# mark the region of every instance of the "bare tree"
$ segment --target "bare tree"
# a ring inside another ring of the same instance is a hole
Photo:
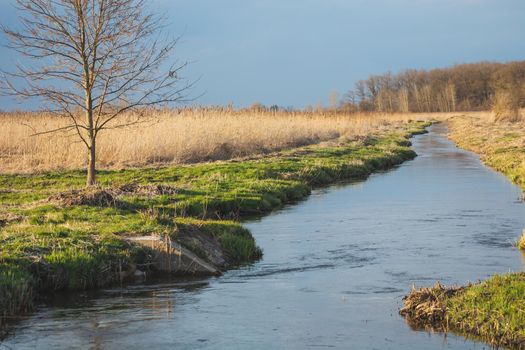
[[[409,101],[409,92],[407,88],[403,86],[399,89],[398,94],[398,110],[403,113],[408,113],[410,112]]]
[[[16,0],[16,6],[22,12],[20,29],[13,29],[2,26],[2,30],[9,40],[8,46],[26,57],[31,66],[17,65],[15,72],[3,72],[4,77],[1,88],[4,93],[22,98],[39,98],[46,110],[68,118],[68,124],[60,129],[49,130],[44,133],[60,131],[71,132],[86,146],[88,155],[87,186],[96,184],[96,140],[101,131],[111,128],[117,128],[137,123],[143,119],[145,109],[152,106],[164,105],[184,99],[184,92],[193,84],[182,80],[177,74],[187,63],[169,62],[177,40],[165,39],[161,37],[162,26],[160,18],[147,11],[145,0]]]
[[[338,93],[336,90],[332,90],[329,95],[329,108],[333,110],[337,110],[339,99]]]

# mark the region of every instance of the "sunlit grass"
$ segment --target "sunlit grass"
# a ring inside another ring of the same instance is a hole
[[[463,292],[447,301],[447,314],[450,327],[462,331],[467,331],[482,338],[487,341],[496,345],[504,345],[514,347],[525,345],[525,273],[498,275],[484,282],[469,287]]]

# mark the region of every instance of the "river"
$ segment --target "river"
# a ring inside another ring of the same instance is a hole
[[[525,205],[521,200],[521,191],[503,176],[482,165],[476,155],[457,148],[446,138],[444,125],[433,125],[429,134],[413,137],[413,148],[420,156],[390,171],[374,175],[364,182],[334,186],[316,191],[305,201],[284,208],[260,219],[246,222],[264,252],[264,259],[250,266],[228,272],[221,277],[201,279],[173,279],[79,294],[61,294],[40,306],[37,312],[14,325],[10,336],[0,344],[0,349],[51,349],[74,348],[101,349],[287,349],[333,348],[350,349],[485,349],[486,345],[455,336],[412,330],[398,314],[402,299],[412,285],[425,286],[438,281],[449,284],[485,279],[495,273],[524,270],[524,256],[512,245],[525,226]]]

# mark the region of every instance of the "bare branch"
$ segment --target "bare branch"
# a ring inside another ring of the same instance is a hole
[[[20,31],[0,26],[10,42],[8,46],[33,62],[33,66],[25,67],[19,64],[14,72],[2,72],[4,78],[0,85],[0,91],[4,94],[24,99],[37,98],[55,108],[54,113],[68,118],[71,122],[65,127],[33,133],[38,136],[55,132],[75,132],[79,140],[84,143],[89,155],[88,184],[94,183],[96,138],[102,130],[141,124],[144,116],[142,109],[184,101],[186,97],[183,93],[195,84],[181,79],[179,71],[186,67],[187,63],[168,65],[178,40],[161,40],[162,20],[147,11],[147,0],[17,0],[16,4],[23,14]],[[134,119],[122,118],[125,114],[131,114]]]

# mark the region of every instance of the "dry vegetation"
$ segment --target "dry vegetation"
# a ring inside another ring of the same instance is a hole
[[[478,113],[470,113],[449,119],[450,136],[453,141],[461,147],[480,154],[481,158],[486,164],[503,173],[515,183],[519,185],[525,190],[525,120],[512,122],[499,120],[493,113],[483,112]],[[525,111],[521,109],[521,115],[525,115]]]
[[[99,168],[111,169],[222,160],[259,154],[316,143],[341,137],[351,139],[390,129],[398,123],[413,119],[429,119],[428,116],[413,114],[397,114],[392,115],[368,114],[347,115],[343,114],[257,111],[235,111],[216,109],[188,109],[177,111],[150,112],[146,122],[131,127],[108,130],[101,134],[97,154]],[[28,173],[55,170],[84,168],[87,163],[87,153],[74,134],[63,133],[32,136],[34,134],[66,125],[68,120],[53,116],[34,113],[4,113],[0,118],[0,173]]]
[[[404,302],[404,306],[400,309],[399,313],[406,318],[408,323],[414,328],[422,328],[446,331],[448,328],[447,309],[445,300],[454,296],[458,293],[463,291],[464,287],[445,287],[438,282],[432,287],[425,287],[418,289],[413,285],[411,292],[403,298]]]

